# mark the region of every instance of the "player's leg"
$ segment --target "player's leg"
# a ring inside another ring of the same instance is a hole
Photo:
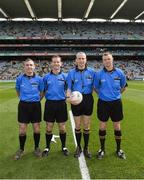
[[[121,134],[122,136],[121,131],[120,121],[116,122],[113,122],[114,132],[116,143],[117,147],[116,148],[117,151],[119,151],[121,147]]]
[[[19,160],[23,155],[24,154],[24,150],[26,139],[26,134],[27,124],[25,123],[19,123],[19,144],[20,148],[19,149],[16,153],[14,157],[15,160]]]
[[[62,123],[58,123],[59,131],[60,138],[62,146],[62,151],[65,156],[68,156],[69,154],[68,149],[66,147],[66,127],[65,122],[60,122]]]
[[[99,136],[101,148],[102,151],[105,151],[105,143],[106,129],[107,123],[102,121],[100,121],[99,126]]]
[[[99,99],[97,105],[97,116],[99,120],[99,136],[100,146],[101,146],[97,153],[97,157],[98,159],[102,159],[104,157],[105,153],[105,144],[106,130],[107,122],[109,118],[109,104],[106,102]]]
[[[20,101],[18,105],[18,114],[19,130],[19,143],[20,147],[18,151],[16,153],[14,157],[15,161],[16,160],[20,159],[23,155],[24,154],[24,150],[26,139],[26,135],[27,125],[30,121],[29,106],[29,104],[24,102],[22,102]]]
[[[76,152],[75,150],[74,157],[78,158],[80,155],[82,151],[81,144],[81,135],[82,137],[81,128],[81,122],[82,116],[74,116],[75,126],[75,135],[77,143]]]
[[[83,115],[83,120],[82,118],[83,126],[83,131],[84,145],[84,151],[83,149],[84,154],[86,157],[91,158],[91,154],[88,149],[89,139],[90,124],[91,116],[89,116]]]
[[[117,157],[121,158],[122,159],[126,159],[125,153],[124,152],[121,148],[121,138],[122,140],[121,135],[122,137],[121,128],[120,121],[116,122],[113,122],[114,130],[115,139],[116,143],[116,153]]]
[[[115,139],[116,143],[116,153],[117,157],[121,158],[122,159],[126,159],[125,153],[121,150],[121,138],[122,140],[121,136],[122,138],[121,125],[121,120],[123,119],[123,115],[122,104],[121,100],[119,100],[114,102],[113,101],[111,112],[111,118],[113,122],[114,132]]]
[[[46,132],[45,136],[46,140],[46,147],[43,152],[42,155],[44,157],[48,156],[50,149],[50,145],[53,134],[52,133],[53,128],[54,124],[53,122],[46,122]]]
[[[37,123],[33,123],[33,130],[34,134],[33,132],[34,143],[34,147],[35,145],[34,150],[35,148],[34,152],[35,156],[40,157],[41,157],[41,151],[39,147],[40,137],[40,123],[39,122]]]
[[[107,123],[102,121],[100,121],[99,126],[99,134],[100,148],[97,153],[97,157],[98,159],[102,159],[104,157],[105,153],[105,141],[106,131],[106,127]]]
[[[24,148],[26,140],[26,136],[27,124],[25,123],[19,123],[19,137],[20,149],[24,151]]]
[[[74,153],[74,157],[77,158],[79,157],[82,151],[81,144],[81,135],[82,137],[81,128],[82,112],[81,113],[82,107],[82,103],[78,104],[80,105],[71,105],[72,112],[74,117],[75,127],[75,134],[77,145],[76,149]]]
[[[52,135],[52,130],[54,125],[55,119],[55,113],[54,109],[55,105],[52,101],[48,101],[48,99],[45,104],[44,115],[44,121],[46,121],[46,131],[45,135],[46,143],[46,147],[42,153],[42,155],[43,157],[48,156],[50,149],[50,144],[53,134]]]
[[[60,102],[56,102],[56,113],[55,118],[56,116],[56,121],[58,124],[60,138],[62,146],[62,151],[65,156],[68,156],[69,154],[68,149],[66,147],[66,122],[68,119],[67,109],[67,105],[65,101],[58,101]]]
[[[38,103],[33,103],[31,106],[31,121],[33,126],[33,130],[34,146],[34,152],[35,156],[40,157],[41,157],[41,151],[39,147],[40,137],[40,130],[41,114],[42,114],[41,110],[41,106],[40,102],[36,102]]]
[[[82,96],[84,97],[83,98],[82,107],[83,105],[82,110],[83,117],[82,115],[83,131],[84,145],[84,149],[83,151],[85,156],[89,158],[91,158],[91,154],[88,149],[89,140],[90,132],[90,126],[91,116],[93,112],[93,106],[94,100],[92,94],[86,94]]]

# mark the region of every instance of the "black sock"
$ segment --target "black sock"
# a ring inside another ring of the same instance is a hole
[[[84,140],[84,148],[88,148],[89,138],[89,130],[84,130],[83,134]]]
[[[60,136],[62,147],[63,149],[65,147],[66,139],[66,133],[61,133],[59,134]]]
[[[119,139],[115,138],[117,146],[117,151],[121,150],[120,149],[121,143],[121,139]]]
[[[21,150],[24,150],[25,143],[26,139],[26,135],[19,135],[19,139],[20,147]]]
[[[34,137],[35,149],[39,147],[40,137],[40,133],[34,133],[33,136]]]
[[[80,146],[81,142],[81,131],[80,130],[76,130],[75,128],[75,133],[77,144],[77,146],[81,148],[81,144]]]
[[[115,137],[115,139],[117,147],[117,151],[119,151],[121,146],[121,137],[122,135],[121,130],[116,130],[114,131]]]
[[[46,148],[49,148],[50,150],[50,143],[52,138],[52,134],[45,134],[46,140]]]
[[[105,148],[105,138],[100,138],[101,150],[103,150],[104,152]]]
[[[105,142],[106,130],[103,130],[99,129],[99,137],[100,141],[101,149],[102,150],[104,151],[105,149]]]

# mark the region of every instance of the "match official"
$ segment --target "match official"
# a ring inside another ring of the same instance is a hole
[[[121,126],[120,122],[123,118],[123,113],[121,97],[121,93],[125,90],[126,85],[126,77],[123,72],[119,68],[115,68],[113,62],[113,57],[111,53],[109,52],[105,52],[102,57],[102,60],[104,68],[96,73],[94,85],[99,98],[98,100],[97,107],[97,116],[100,121],[99,128],[99,135],[101,147],[97,154],[97,158],[100,159],[104,158],[105,152],[105,142],[106,130],[107,122],[110,117],[113,122],[113,125],[116,144],[116,156],[122,159],[127,159],[123,150],[121,150],[121,134],[122,136],[121,130]]]
[[[42,155],[44,157],[48,156],[50,149],[50,144],[52,137],[52,132],[55,120],[58,123],[60,139],[61,139],[62,149],[63,154],[66,156],[70,155],[69,154],[68,150],[66,147],[66,129],[65,124],[68,118],[67,111],[67,106],[65,101],[66,97],[65,92],[66,94],[66,74],[61,71],[62,62],[60,56],[53,56],[51,62],[51,72],[46,75],[45,75],[44,79],[45,95],[46,100],[45,105],[44,115],[44,119],[46,122],[46,132],[45,136],[46,140],[46,147],[43,152]]]
[[[34,149],[34,153],[37,157],[41,157],[41,152],[39,147],[40,135],[40,131],[41,111],[41,105],[40,101],[42,97],[42,93],[44,89],[44,85],[43,80],[41,77],[36,75],[34,71],[35,69],[34,61],[29,58],[25,60],[24,65],[24,74],[19,75],[16,80],[16,88],[17,94],[20,100],[19,104],[18,105],[18,112],[19,132],[19,140],[20,148],[16,153],[14,157],[15,161],[19,159],[23,156],[24,152],[24,148],[26,140],[26,132],[28,124],[31,122],[33,126]]]
[[[72,112],[74,116],[75,126],[75,134],[77,143],[77,147],[75,153],[74,152],[74,157],[79,158],[82,151],[81,142],[81,138],[82,134],[81,129],[82,127],[80,126],[84,126],[83,127],[84,149],[83,150],[85,156],[89,158],[91,158],[91,154],[88,149],[89,137],[90,125],[91,115],[93,111],[93,102],[94,102],[92,94],[93,90],[94,75],[94,71],[91,68],[87,67],[87,58],[85,53],[83,52],[78,52],[76,55],[76,61],[75,59],[76,66],[74,69],[70,70],[68,74],[67,81],[68,85],[67,96],[70,96],[72,91],[78,91],[83,94],[83,99],[81,103],[77,105],[71,105]]]

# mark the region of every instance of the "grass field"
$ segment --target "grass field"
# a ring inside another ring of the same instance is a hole
[[[17,109],[18,99],[15,92],[13,83],[0,83],[0,178],[11,179],[11,178],[16,179],[80,179],[81,177],[78,160],[73,157],[73,153],[75,148],[70,122],[68,120],[67,127],[67,146],[70,151],[70,156],[64,157],[60,150],[61,150],[60,140],[58,139],[56,144],[52,142],[51,148],[51,152],[47,158],[39,159],[33,156],[33,137],[32,128],[30,124],[29,126],[27,136],[27,140],[25,150],[25,156],[21,160],[17,161],[13,161],[13,156],[15,152],[19,147],[18,142],[18,134],[17,113]],[[90,148],[93,156],[91,160],[86,160],[87,164],[90,174],[91,179],[140,179],[144,178],[144,131],[144,82],[129,82],[127,90],[123,95],[124,114],[125,118],[122,122],[123,137],[122,146],[123,150],[126,152],[127,158],[126,160],[120,160],[115,157],[115,145],[112,126],[112,122],[110,121],[108,122],[108,126],[106,142],[106,157],[102,160],[96,160],[96,152],[99,148],[98,131],[98,121],[96,118],[96,106],[94,109],[91,125]],[[40,145],[42,150],[45,146],[45,125],[42,121],[41,130],[41,141]],[[57,127],[55,125],[54,134],[58,134]],[[95,105],[97,99],[95,95]],[[42,102],[42,107],[44,104],[44,99]]]

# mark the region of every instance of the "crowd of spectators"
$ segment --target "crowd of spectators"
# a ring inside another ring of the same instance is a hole
[[[115,61],[114,63],[115,67],[118,67],[124,71],[127,77],[127,79],[131,80],[137,77],[142,76],[144,77],[144,61],[142,60],[132,60],[126,61]],[[14,61],[0,61],[0,80],[15,80],[18,75],[23,72],[23,65],[22,61],[12,60]],[[36,69],[36,73],[40,75],[40,76],[44,76],[46,73],[50,71],[50,61],[48,60],[37,60],[35,61]],[[88,66],[92,67],[96,71],[103,67],[102,64],[102,62],[97,60],[88,60]],[[74,61],[70,60],[65,60],[67,61],[63,61],[63,71],[66,72],[75,66],[74,63]]]
[[[131,40],[131,39],[135,40],[140,40],[144,39],[144,28],[143,24],[139,23],[119,23],[105,22],[101,23],[83,22],[35,22],[37,21],[29,22],[19,22],[5,21],[0,23],[0,39],[7,38],[18,38],[27,37],[31,38],[35,37],[53,39],[110,39]]]
[[[78,52],[80,51],[84,51],[87,55],[92,56],[102,56],[104,49],[100,48],[86,48],[88,49],[84,48],[79,49],[81,50],[74,48],[68,47],[66,48],[51,48],[40,50],[18,50],[20,49],[14,50],[0,50],[0,55],[7,54],[7,55],[11,54],[18,55],[25,55],[30,54],[32,55],[37,53],[37,54],[41,53],[42,54],[48,55],[49,54],[55,54],[56,51],[59,54],[65,54],[74,55]],[[144,51],[142,50],[137,50],[119,49],[118,48],[114,50],[110,50],[111,53],[115,56],[144,56]]]

